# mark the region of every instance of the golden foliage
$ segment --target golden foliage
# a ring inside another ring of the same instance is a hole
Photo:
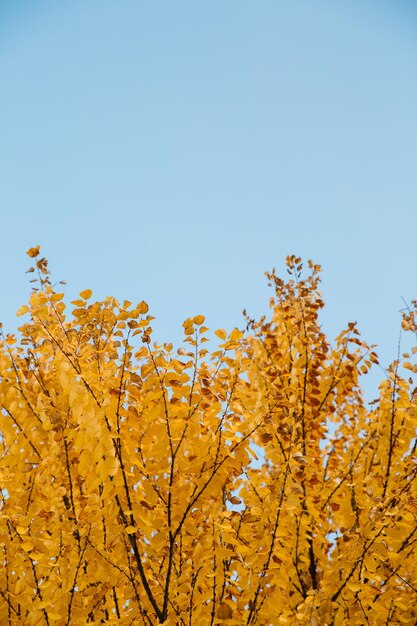
[[[411,379],[401,377],[399,361],[393,364],[372,409],[364,401],[359,380],[378,359],[352,323],[330,344],[320,328],[319,267],[309,263],[309,275],[303,279],[301,259],[288,257],[289,281],[268,274],[274,292],[269,319],[247,320],[247,331],[215,331],[221,345],[211,353],[206,349],[202,314],[184,321],[184,346],[175,352],[172,345],[152,343],[152,318],[145,302],[120,304],[113,298],[91,303],[91,290],[82,291],[68,317],[63,296],[51,287],[46,260],[40,259],[38,246],[27,251],[36,260],[37,281],[28,304],[17,313],[31,317],[20,329],[20,338],[2,334],[0,349],[1,454],[0,485],[0,547],[3,555],[0,585],[0,624],[48,625],[121,624],[205,626],[212,625],[280,625],[417,624],[417,514],[416,401]],[[416,331],[416,305],[404,315],[403,328]],[[416,368],[407,355],[406,368],[414,373]]]

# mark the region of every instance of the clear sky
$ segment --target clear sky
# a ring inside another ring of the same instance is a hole
[[[367,341],[378,343],[383,366],[396,356],[402,299],[417,298],[417,2],[401,0],[211,0],[207,2],[110,0],[2,0],[0,7],[0,200],[1,228],[0,264],[2,291],[0,317],[8,331],[17,327],[15,312],[29,294],[26,248],[40,243],[57,281],[65,278],[70,299],[83,288],[92,288],[97,298],[107,295],[150,302],[159,340],[179,340],[183,318],[203,312],[211,328],[241,326],[243,307],[256,316],[267,310],[268,294],[263,272],[274,267],[283,274],[286,254],[294,253],[323,265],[324,328],[332,338],[349,321],[357,320]]]

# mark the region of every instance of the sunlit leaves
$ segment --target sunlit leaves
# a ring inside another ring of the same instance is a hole
[[[207,329],[203,314],[184,320],[184,346],[154,343],[148,304],[110,298],[94,303],[91,289],[83,290],[67,312],[63,295],[52,288],[46,263],[37,246],[27,252],[35,261],[36,280],[28,303],[17,311],[31,321],[20,327],[20,337],[2,336],[0,351],[0,397],[2,408],[0,486],[0,539],[4,571],[0,586],[0,624],[140,624],[195,625],[355,624],[416,623],[417,563],[415,551],[417,532],[416,392],[411,379],[402,377],[401,363],[395,361],[380,388],[379,400],[370,407],[363,400],[360,382],[377,358],[352,323],[330,344],[322,330],[319,315],[324,305],[319,288],[319,267],[310,262],[305,277],[300,257],[287,258],[288,280],[267,274],[274,291],[269,318],[247,319],[247,330],[216,330],[217,344],[212,351],[202,347]],[[410,307],[404,316],[404,329],[415,330],[416,311]],[[412,353],[404,356],[407,376],[416,371]]]

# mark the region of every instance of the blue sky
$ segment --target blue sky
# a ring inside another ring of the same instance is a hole
[[[97,299],[109,294],[135,301],[147,299],[155,316],[158,339],[180,341],[183,318],[203,312],[210,328],[242,326],[242,308],[258,316],[267,310],[269,293],[263,273],[275,266],[283,274],[285,258],[291,252],[323,265],[324,327],[331,337],[355,319],[367,340],[378,344],[383,366],[396,356],[402,299],[417,298],[417,4],[410,1],[235,0],[202,2],[118,0],[4,1],[0,5],[1,140],[0,145],[0,261],[2,288],[0,319],[9,331],[17,327],[15,312],[29,294],[26,248],[40,243],[57,281],[65,278],[70,300],[83,288],[92,288]]]

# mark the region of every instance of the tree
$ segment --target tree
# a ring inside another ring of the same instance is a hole
[[[0,623],[12,625],[116,624],[204,626],[208,625],[351,624],[417,624],[417,512],[416,403],[412,380],[401,376],[401,365],[415,372],[417,367],[408,361],[395,360],[381,385],[378,401],[370,408],[361,393],[360,380],[378,358],[362,339],[353,323],[330,344],[321,330],[318,315],[324,304],[319,291],[319,267],[310,262],[306,278],[299,258],[287,257],[288,281],[283,281],[273,272],[267,276],[274,291],[270,317],[255,321],[246,316],[247,330],[216,331],[221,345],[210,353],[206,348],[204,318],[201,314],[184,321],[184,346],[175,351],[172,344],[154,344],[148,304],[119,303],[113,298],[91,303],[91,290],[82,291],[69,317],[63,298],[51,285],[47,263],[34,247],[27,252],[35,260],[38,276],[28,305],[17,312],[31,318],[19,328],[21,338],[3,334],[0,348],[1,470],[0,546],[3,553],[0,586]],[[417,331],[416,302],[404,315],[403,328]]]

